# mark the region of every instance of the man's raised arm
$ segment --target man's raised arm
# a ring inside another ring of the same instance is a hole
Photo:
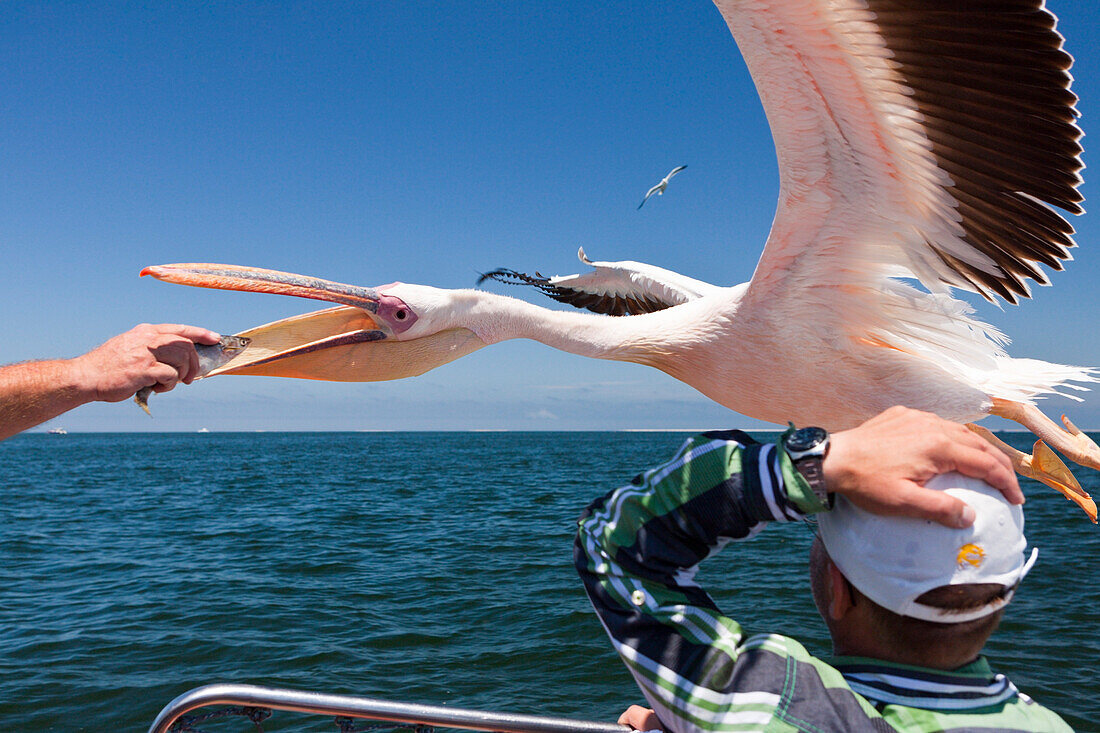
[[[696,566],[724,545],[748,540],[770,523],[795,523],[826,509],[827,498],[818,495],[781,446],[759,443],[740,431],[705,433],[688,440],[670,461],[642,473],[629,484],[595,501],[580,519],[574,559],[590,599],[622,659],[663,722],[674,730],[730,729],[731,724],[757,725],[784,715],[784,670],[815,667],[818,663],[794,640],[768,635],[748,638],[738,622],[722,613],[694,579]],[[934,475],[954,470],[983,480],[999,489],[1012,504],[1024,501],[1007,460],[990,445],[959,425],[907,408],[893,408],[857,428],[831,435],[831,446],[822,463],[826,489],[871,512],[930,519],[956,529],[974,524],[973,510],[957,499],[923,486]],[[803,559],[777,556],[775,573],[803,574]],[[640,707],[621,723],[649,727],[654,720]],[[857,720],[877,715],[854,702]],[[737,571],[727,578],[737,588]]]

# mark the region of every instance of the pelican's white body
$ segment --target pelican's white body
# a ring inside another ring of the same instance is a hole
[[[522,337],[582,356],[638,363],[658,368],[738,413],[781,424],[792,418],[836,430],[851,427],[893,405],[902,404],[958,421],[978,420],[989,412],[991,395],[1026,402],[1071,380],[1089,380],[1087,370],[1007,357],[994,339],[996,334],[964,314],[965,305],[946,296],[925,295],[897,282],[889,304],[902,311],[907,329],[851,331],[849,321],[821,316],[835,308],[828,289],[817,288],[818,304],[801,298],[793,308],[756,308],[746,296],[750,284],[715,289],[712,294],[654,313],[619,318],[572,311],[549,310],[517,299],[476,290],[444,290],[401,282],[386,289],[421,314],[431,313],[395,339],[411,341],[454,328],[470,329],[484,345]]]

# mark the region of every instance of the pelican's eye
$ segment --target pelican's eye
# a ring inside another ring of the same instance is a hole
[[[396,335],[403,333],[413,326],[418,319],[416,312],[398,296],[384,294],[379,297],[379,303],[376,316],[386,322]]]

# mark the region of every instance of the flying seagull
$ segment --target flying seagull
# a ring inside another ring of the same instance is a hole
[[[657,184],[648,190],[643,200],[639,205],[639,210],[649,198],[654,195],[663,195],[672,177],[687,167],[686,165],[681,165],[672,170]]]
[[[1013,304],[1030,295],[1029,280],[1042,284],[1070,258],[1073,230],[1060,211],[1081,214],[1080,137],[1068,55],[1044,0],[987,0],[962,10],[945,0],[901,4],[893,0],[714,0],[748,64],[766,111],[777,150],[781,188],[773,226],[751,281],[728,287],[705,284],[660,268],[629,262],[588,262],[592,271],[560,278],[498,270],[490,278],[522,283],[595,313],[554,310],[483,290],[446,290],[400,282],[368,289],[252,267],[179,263],[147,268],[142,274],[194,286],[286,294],[335,302],[339,306],[242,331],[250,346],[212,374],[250,374],[351,381],[398,379],[419,374],[504,339],[527,338],[582,356],[640,363],[662,370],[733,410],[762,420],[847,429],[897,403],[967,423],[995,414],[1017,421],[1038,435],[1033,454],[1009,452],[1018,471],[1055,487],[1096,519],[1096,506],[1050,448],[1077,463],[1100,470],[1100,448],[1065,418],[1060,426],[1036,409],[1035,399],[1097,381],[1096,370],[1008,356],[1005,335],[974,317],[968,304],[951,296],[952,287]],[[714,252],[715,266],[731,254]]]

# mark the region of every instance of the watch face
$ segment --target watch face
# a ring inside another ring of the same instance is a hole
[[[786,440],[786,446],[791,450],[798,452],[809,450],[824,441],[828,436],[827,431],[819,427],[806,427],[795,430]]]

